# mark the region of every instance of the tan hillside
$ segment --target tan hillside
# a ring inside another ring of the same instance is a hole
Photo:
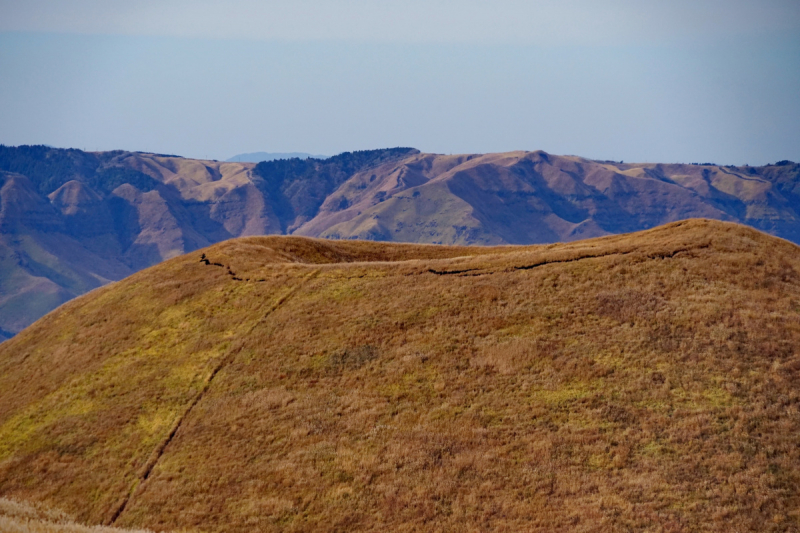
[[[402,160],[362,172],[346,182],[325,201],[316,217],[294,232],[308,236],[449,244],[519,244],[561,242],[639,230],[682,219],[700,217],[741,222],[795,241],[800,241],[800,213],[796,201],[800,176],[796,164],[758,168],[709,165],[630,164],[594,161],[578,157],[519,151],[509,153],[450,156],[416,153]]]
[[[56,306],[87,291],[173,257],[235,237],[275,234],[289,234],[326,238],[465,245],[538,244],[569,241],[646,229],[678,220],[699,217],[738,222],[800,244],[800,164],[784,161],[762,167],[706,165],[630,164],[548,154],[543,151],[455,155],[427,154],[408,148],[348,152],[325,159],[291,159],[248,164],[188,159],[177,156],[122,151],[86,152],[38,146],[0,147],[0,340],[10,337]]]
[[[157,530],[256,531],[794,531],[800,528],[800,249],[795,245],[736,224],[693,219],[638,233],[547,246],[468,248],[249,236],[166,261],[66,304],[0,346],[0,496],[60,507],[82,523]]]

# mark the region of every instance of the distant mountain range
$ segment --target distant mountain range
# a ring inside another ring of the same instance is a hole
[[[672,221],[696,217],[740,222],[800,244],[800,165],[787,160],[763,167],[667,164],[631,164],[552,155],[541,151],[462,155],[425,154],[410,148],[349,152],[325,159],[286,159],[249,163],[207,161],[155,154],[119,151],[95,153],[38,146],[0,147],[0,336],[9,337],[65,301],[158,262],[230,238],[249,235],[290,234],[328,238],[452,244],[528,244],[567,241],[650,228]]]
[[[315,155],[307,153],[298,152],[282,153],[255,152],[253,153],[245,153],[234,156],[226,160],[226,162],[249,162],[256,163],[264,161],[271,161],[279,159],[290,159],[294,158],[305,159],[309,158],[324,159],[329,156]]]

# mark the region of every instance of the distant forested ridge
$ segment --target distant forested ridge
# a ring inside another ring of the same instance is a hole
[[[347,152],[325,159],[308,158],[304,159],[296,158],[260,162],[255,166],[254,175],[262,179],[255,182],[260,189],[279,205],[278,215],[283,230],[296,228],[299,221],[305,222],[315,215],[326,198],[343,183],[355,174],[365,169],[379,166],[385,163],[398,160],[420,152],[412,148],[394,148],[390,149]]]
[[[304,159],[308,158],[325,159],[330,156],[318,155],[302,152],[286,152],[282,153],[278,152],[254,152],[252,153],[246,153],[238,154],[226,160],[226,162],[249,162],[256,163],[264,161],[269,161],[281,159],[288,159],[297,158]]]
[[[121,151],[90,153],[75,149],[59,149],[40,145],[13,147],[0,145],[0,170],[21,174],[27,176],[38,192],[43,195],[48,195],[69,181],[76,180],[86,184],[98,192],[109,193],[121,184],[128,183],[144,191],[150,191],[158,185],[157,181],[149,176],[126,166],[124,160],[130,153]]]

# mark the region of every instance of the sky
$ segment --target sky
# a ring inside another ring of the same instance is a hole
[[[478,153],[537,149],[598,159],[650,162],[706,162],[760,165],[784,159],[800,161],[800,0],[295,0],[289,1],[125,0],[0,0],[0,144],[39,144],[95,150],[126,149],[217,159],[253,151],[327,153],[407,145],[434,153]]]

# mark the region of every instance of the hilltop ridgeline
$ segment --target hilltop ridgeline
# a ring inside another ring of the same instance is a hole
[[[89,290],[169,258],[234,237],[255,235],[288,234],[328,238],[468,245],[523,244],[560,242],[644,229],[677,220],[700,217],[739,222],[800,243],[800,165],[786,161],[763,167],[736,167],[713,165],[626,164],[533,152],[475,155],[437,155],[406,148],[350,152],[324,159],[288,159],[253,164],[195,160],[176,156],[120,151],[94,153],[37,146],[0,147],[0,339],[12,335],[58,305]]]
[[[0,346],[0,495],[60,508],[84,523],[165,530],[242,531],[621,531],[731,531],[790,531],[800,526],[800,417],[800,248],[738,224],[692,219],[633,234],[543,246],[453,247],[269,236],[232,240],[177,257],[67,303]]]

